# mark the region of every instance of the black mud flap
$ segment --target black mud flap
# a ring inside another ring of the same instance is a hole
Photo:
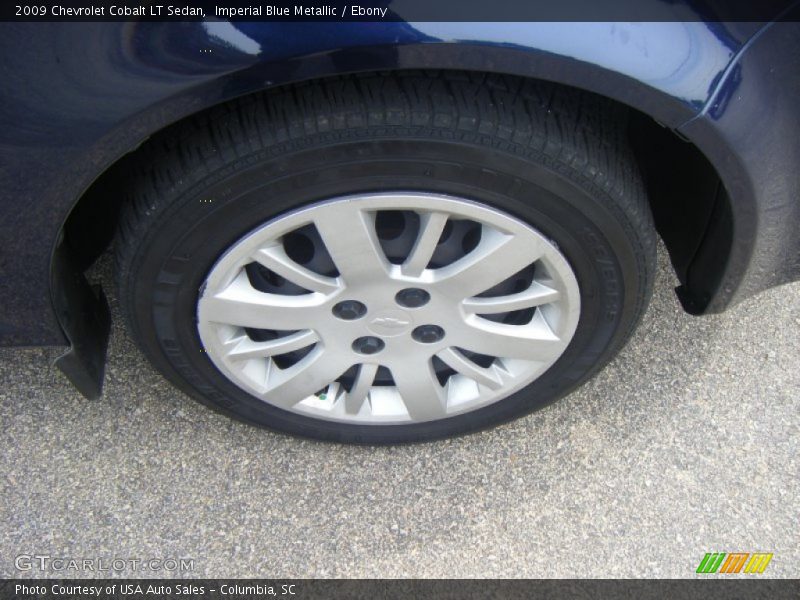
[[[90,399],[99,398],[102,392],[106,354],[110,329],[110,313],[107,299],[99,286],[91,286],[72,259],[68,251],[62,242],[55,252],[53,263],[53,300],[59,321],[70,344],[69,350],[55,360],[55,364],[84,396]]]

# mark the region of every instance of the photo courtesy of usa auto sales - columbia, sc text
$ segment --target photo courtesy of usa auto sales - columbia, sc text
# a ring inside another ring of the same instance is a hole
[[[57,5],[45,6],[16,6],[17,16],[89,17],[182,17],[207,17],[205,10],[199,6],[155,5],[124,6],[112,5],[108,7],[102,6],[76,7]],[[369,7],[358,5],[326,6],[313,6],[295,5],[291,7],[267,5],[239,7],[214,6],[214,16],[226,18],[237,17],[284,17],[288,18],[299,17],[385,17],[388,9],[384,7]]]
[[[161,595],[190,596],[203,595],[208,592],[216,593],[218,589],[221,596],[234,595],[283,596],[296,596],[297,584],[283,584],[271,586],[258,584],[253,585],[227,584],[222,584],[217,588],[207,588],[206,586],[189,584],[163,585],[129,583],[91,585],[58,583],[50,585],[37,585],[15,584],[15,594],[30,595],[46,595],[48,592],[54,596],[73,597],[77,595],[99,597],[103,594],[110,595],[118,594],[123,596],[132,595]]]

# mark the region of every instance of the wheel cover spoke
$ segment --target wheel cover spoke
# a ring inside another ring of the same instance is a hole
[[[418,277],[430,262],[448,218],[447,213],[424,213],[421,218],[420,232],[412,249],[402,266],[403,274],[410,277]]]
[[[389,267],[376,236],[374,218],[370,212],[360,209],[355,205],[345,206],[336,209],[324,208],[313,221],[329,254],[345,281],[354,281],[385,277]]]
[[[249,282],[245,274],[241,274],[226,288],[217,294],[207,293],[201,297],[198,308],[198,316],[200,321],[210,321],[251,328],[285,330],[300,329],[306,328],[310,320],[317,316],[319,307],[325,303],[325,297],[320,294],[312,294],[297,296],[286,296],[275,294],[266,294],[255,289]]]
[[[316,273],[292,260],[287,254],[282,245],[275,244],[258,250],[253,256],[254,260],[263,266],[284,278],[301,287],[313,292],[328,293],[332,292],[338,288],[336,280],[332,278],[323,276]]]
[[[493,208],[464,199],[418,192],[364,194],[334,199],[297,210],[262,225],[234,244],[212,267],[197,297],[198,330],[206,355],[231,382],[266,403],[283,410],[333,422],[374,425],[419,423],[452,417],[504,399],[534,381],[563,355],[574,334],[580,313],[580,293],[572,268],[553,243],[532,227]],[[380,212],[391,210],[392,220]]]
[[[455,371],[465,376],[479,384],[487,386],[492,389],[499,389],[502,385],[502,379],[499,370],[495,364],[490,367],[481,367],[465,356],[460,352],[453,348],[448,348],[436,354],[441,360]]]
[[[228,349],[227,356],[233,359],[244,360],[255,358],[264,358],[296,351],[316,343],[319,339],[318,335],[313,330],[306,330],[273,340],[265,341],[255,341],[243,333],[224,344]]]
[[[558,290],[534,281],[528,289],[517,293],[495,297],[473,297],[465,299],[462,304],[465,311],[474,314],[494,314],[535,307],[556,301],[559,294]]]
[[[427,421],[443,417],[446,413],[446,396],[445,391],[437,379],[430,361],[424,360],[411,360],[396,364],[392,370],[392,375],[403,402],[411,418],[416,421]]]
[[[265,384],[266,390],[261,396],[266,400],[280,407],[289,408],[306,399],[325,387],[333,380],[345,371],[349,365],[339,357],[333,357],[323,349],[317,348],[295,365],[285,370],[278,369],[273,366],[269,369]]]
[[[533,361],[548,361],[558,357],[566,347],[566,343],[556,335],[543,319],[535,316],[530,324],[523,326],[513,326],[494,322],[479,318],[468,318],[465,327],[454,336],[459,347],[475,352],[503,358],[515,358]]]
[[[480,244],[471,252],[459,260],[439,270],[435,278],[435,285],[438,290],[451,296],[463,298],[483,292],[504,280],[536,260],[541,254],[536,242],[517,235],[511,235],[492,230],[484,232]]]
[[[345,400],[345,409],[348,414],[358,414],[372,387],[378,368],[378,364],[364,363],[359,366],[359,371],[354,384],[350,391],[346,393]]]

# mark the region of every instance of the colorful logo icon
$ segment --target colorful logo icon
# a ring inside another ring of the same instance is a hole
[[[773,557],[773,553],[706,553],[696,570],[697,573],[708,574],[718,573],[723,574],[731,574],[743,572],[753,574],[759,574],[763,573]]]

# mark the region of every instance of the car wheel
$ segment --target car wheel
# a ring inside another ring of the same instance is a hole
[[[426,440],[459,434],[504,422],[554,401],[592,375],[620,349],[638,323],[649,298],[653,276],[656,238],[640,178],[625,142],[625,112],[610,101],[560,87],[511,78],[435,73],[411,73],[338,78],[239,99],[184,123],[149,142],[140,157],[122,219],[117,255],[121,304],[135,338],[156,367],[183,390],[207,404],[246,421],[294,434],[344,442],[390,443]]]

